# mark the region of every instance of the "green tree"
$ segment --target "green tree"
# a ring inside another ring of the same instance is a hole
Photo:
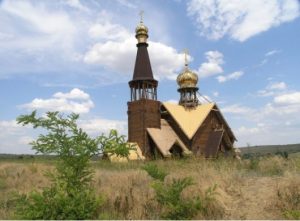
[[[43,189],[41,193],[36,191],[21,197],[17,209],[20,218],[27,219],[88,219],[97,218],[98,214],[98,209],[101,204],[101,198],[95,196],[91,183],[93,175],[93,171],[90,164],[90,160],[92,156],[101,154],[107,151],[112,153],[115,151],[116,155],[128,156],[130,150],[126,150],[127,146],[125,142],[124,136],[119,136],[115,130],[112,130],[108,138],[103,135],[93,138],[89,137],[87,133],[77,126],[78,114],[71,114],[65,117],[58,112],[47,112],[46,117],[37,117],[36,110],[28,115],[22,115],[17,118],[18,123],[24,125],[30,124],[35,128],[40,128],[45,129],[48,133],[39,135],[36,141],[31,142],[32,148],[39,154],[46,154],[55,155],[59,158],[54,172],[47,173],[51,181],[51,186]]]

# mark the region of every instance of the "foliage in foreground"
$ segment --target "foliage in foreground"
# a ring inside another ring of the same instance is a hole
[[[187,187],[194,185],[192,178],[190,177],[181,178],[177,179],[173,179],[171,183],[165,182],[165,177],[169,174],[162,170],[153,164],[148,164],[142,168],[155,180],[152,184],[152,188],[155,190],[157,202],[162,206],[162,210],[160,216],[164,219],[176,220],[193,219],[200,212],[205,216],[207,212],[207,207],[210,202],[214,200],[216,185],[210,188],[205,192],[205,196],[202,198],[199,196],[191,198],[183,198],[182,193]]]
[[[17,118],[18,123],[24,125],[32,124],[33,128],[42,128],[49,132],[45,135],[41,134],[36,141],[31,142],[32,149],[41,154],[57,155],[58,161],[55,172],[48,171],[47,175],[50,179],[52,183],[50,187],[45,188],[41,192],[33,192],[28,195],[22,195],[19,200],[17,212],[20,218],[25,219],[90,219],[98,217],[98,209],[101,204],[101,198],[96,197],[91,185],[93,175],[93,171],[90,166],[90,161],[91,157],[107,152],[114,153],[126,157],[129,153],[123,136],[118,136],[117,132],[113,130],[110,132],[109,137],[101,136],[94,138],[89,137],[82,129],[78,127],[76,122],[80,116],[76,114],[71,114],[65,117],[57,112],[48,112],[46,117],[37,117],[35,111],[28,115],[23,115]]]

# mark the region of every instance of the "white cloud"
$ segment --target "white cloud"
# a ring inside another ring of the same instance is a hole
[[[274,82],[267,86],[267,89],[272,90],[283,90],[287,88],[287,86],[285,82]]]
[[[222,112],[229,115],[232,120],[238,120],[238,124],[233,130],[236,134],[239,146],[245,146],[247,142],[253,145],[273,144],[300,143],[299,136],[300,130],[299,126],[300,122],[299,114],[300,110],[300,92],[293,92],[291,93],[286,93],[282,95],[278,95],[274,97],[273,102],[269,103],[257,108],[253,108],[236,104],[221,108]]]
[[[28,1],[3,1],[0,6],[0,10],[5,17],[4,21],[11,21],[13,24],[13,18],[21,20],[21,23],[14,23],[14,26],[8,26],[11,22],[4,23],[0,22],[1,26],[1,29],[8,30],[10,35],[17,35],[12,40],[1,44],[4,47],[21,48],[29,50],[40,50],[45,48],[50,49],[54,44],[56,47],[67,48],[71,48],[72,46],[74,35],[77,29],[67,13],[57,10],[50,10],[41,2],[34,4]],[[31,33],[35,33],[34,37]]]
[[[8,121],[0,121],[0,132],[1,130],[0,137],[1,142],[0,149],[0,153],[12,153],[16,154],[25,153],[33,153],[30,146],[28,144],[32,139],[33,135],[31,133],[30,127],[28,126],[22,126],[18,124],[15,120],[12,120]]]
[[[116,73],[130,76],[134,68],[134,63],[137,49],[136,46],[137,40],[125,29],[120,26],[112,24],[105,26],[97,26],[95,32],[102,33],[105,33],[101,36],[108,41],[95,43],[86,53],[84,57],[84,61],[89,64],[98,64],[103,66],[107,69],[116,72]],[[184,53],[179,53],[173,48],[162,43],[149,41],[149,46],[148,48],[150,60],[154,76],[159,80],[165,78],[175,80],[179,71],[184,65]],[[114,29],[119,29],[123,30],[120,35],[113,39],[112,40],[109,33],[118,31]]]
[[[188,15],[195,19],[197,25],[201,35],[203,35],[211,39],[219,39],[227,35],[236,40],[240,41],[244,41],[251,37],[268,30],[273,27],[275,27],[283,23],[291,21],[299,16],[299,2],[296,0],[253,0],[249,1],[237,0],[234,1],[230,0],[209,0],[205,1],[201,0],[192,0],[188,2],[187,9]]]
[[[138,6],[134,4],[132,4],[132,1],[124,0],[117,0],[118,2],[119,3],[124,6],[132,9],[136,9]]]
[[[64,0],[65,3],[71,7],[72,7],[79,10],[87,12],[89,12],[89,9],[83,5],[80,1],[81,0]]]
[[[285,82],[273,82],[268,85],[267,85],[265,89],[261,90],[260,90],[257,92],[258,96],[265,97],[279,95],[277,94],[281,93],[287,89],[287,86]]]
[[[111,22],[107,21],[101,21],[103,22],[94,24],[90,27],[88,32],[90,37],[100,40],[106,40],[104,41],[113,40],[123,40],[130,37],[132,34],[126,29],[122,26],[117,24],[112,24]]]
[[[60,92],[54,94],[52,98],[48,99],[35,98],[32,102],[25,104],[24,104],[19,107],[24,108],[29,110],[33,110],[35,109],[39,110],[52,111],[71,112],[78,113],[87,113],[91,110],[90,109],[94,107],[94,104],[89,95],[83,91],[79,89],[75,88],[68,93],[64,93]]]
[[[226,76],[219,76],[215,78],[217,79],[219,83],[223,83],[230,80],[236,80],[240,78],[244,73],[241,71],[238,71],[234,72]]]
[[[274,97],[274,103],[282,105],[288,105],[299,104],[300,106],[300,92],[292,92],[294,93],[289,93],[281,95]]]
[[[264,90],[259,90],[257,93],[258,96],[265,97],[274,96],[275,94],[275,92],[274,91]]]
[[[221,109],[222,112],[226,113],[235,114],[239,114],[246,115],[252,113],[254,110],[248,107],[243,106],[239,104],[235,104],[227,106],[226,106],[222,108]]]
[[[221,66],[224,62],[222,53],[218,51],[207,51],[205,54],[207,61],[207,62],[202,63],[199,68],[198,71],[200,77],[208,77],[214,75],[219,74],[223,72],[223,68]]]
[[[93,135],[96,136],[102,134],[102,133],[107,134],[108,134],[111,129],[115,129],[117,130],[119,134],[128,136],[127,135],[127,121],[115,120],[106,119],[100,118],[95,118],[91,119],[87,119],[79,120],[78,122],[78,126],[80,127],[89,134],[93,136]]]
[[[268,52],[264,55],[267,57],[272,56],[281,52],[278,50],[272,50]]]
[[[76,99],[89,100],[90,98],[89,94],[88,94],[81,90],[77,88],[72,89],[69,93],[66,93],[58,92],[53,95],[53,97],[60,99]]]

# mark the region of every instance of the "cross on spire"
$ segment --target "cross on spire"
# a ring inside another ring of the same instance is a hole
[[[143,23],[143,21],[144,11],[142,9],[139,14],[140,16],[140,22]]]
[[[188,64],[188,57],[189,53],[188,49],[184,49],[183,53],[184,51],[184,55],[185,65],[187,68]]]

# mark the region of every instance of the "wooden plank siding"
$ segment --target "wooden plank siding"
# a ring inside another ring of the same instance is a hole
[[[142,99],[137,101],[129,102],[128,103],[128,142],[137,142],[144,156],[148,158],[151,157],[151,147],[147,133],[147,128],[160,128],[160,101]]]

